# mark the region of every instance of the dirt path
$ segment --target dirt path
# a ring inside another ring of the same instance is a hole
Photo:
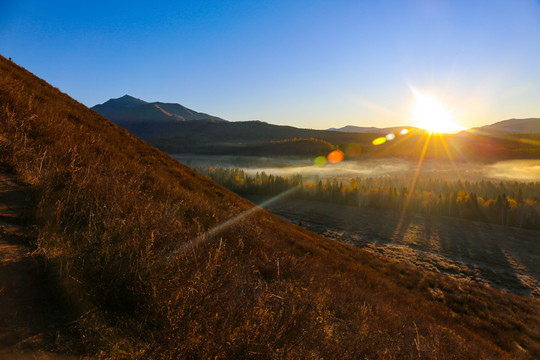
[[[38,256],[32,253],[32,249],[29,245],[35,237],[26,221],[32,210],[28,203],[24,187],[0,164],[0,359],[51,359],[66,358],[65,356],[48,351],[53,348],[57,347],[62,338],[60,330],[68,320],[65,316],[45,276],[44,264]]]
[[[400,223],[400,213],[374,209],[359,209],[355,207],[300,200],[284,199],[271,204],[266,209],[294,223],[301,222],[304,227],[321,235],[358,246],[403,262],[407,262],[428,270],[447,274],[453,277],[488,284],[520,294],[540,298],[540,241],[540,231],[529,230],[446,217],[429,217],[413,214],[408,216]],[[252,202],[259,203],[266,199],[253,197]]]

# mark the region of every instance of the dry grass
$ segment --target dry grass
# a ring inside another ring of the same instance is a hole
[[[209,229],[248,209],[252,205],[172,159],[0,56],[0,160],[12,166],[23,180],[31,185],[37,208],[38,248],[49,261],[51,271],[61,283],[65,297],[80,316],[75,325],[83,352],[106,358],[352,358],[413,359],[530,358],[539,357],[539,305],[537,301],[427,273],[311,234],[266,212],[256,212],[201,243],[185,246]]]

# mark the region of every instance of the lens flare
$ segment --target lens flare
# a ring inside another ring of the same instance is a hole
[[[402,129],[400,132],[401,135],[406,135],[408,133],[408,129]]]
[[[341,162],[344,158],[344,154],[342,151],[338,150],[333,150],[328,156],[328,161],[332,163],[337,163]]]
[[[392,133],[390,133],[385,136],[386,140],[390,141],[395,139],[396,136]]]
[[[373,145],[380,145],[386,142],[387,141],[386,137],[381,137],[377,138],[372,141]]]
[[[314,165],[321,167],[325,166],[327,163],[327,158],[324,156],[320,156],[314,159]]]
[[[358,144],[352,143],[346,146],[345,152],[348,157],[355,157],[361,154],[362,150],[361,146]]]

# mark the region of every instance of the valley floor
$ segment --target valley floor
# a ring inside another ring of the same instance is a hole
[[[324,236],[365,248],[393,259],[413,264],[428,270],[448,274],[455,278],[479,282],[520,294],[540,298],[540,248],[540,231],[529,230],[447,217],[427,217],[415,214],[402,217],[399,212],[375,209],[360,209],[355,207],[310,201],[287,199],[280,199],[264,208],[292,222]],[[269,198],[257,197],[247,197],[255,203],[261,203]]]

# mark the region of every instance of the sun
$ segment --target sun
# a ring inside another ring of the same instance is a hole
[[[455,115],[446,105],[431,95],[426,94],[422,94],[417,91],[413,90],[416,100],[413,110],[412,117],[415,126],[426,130],[432,133],[452,133],[465,129],[454,122]]]

